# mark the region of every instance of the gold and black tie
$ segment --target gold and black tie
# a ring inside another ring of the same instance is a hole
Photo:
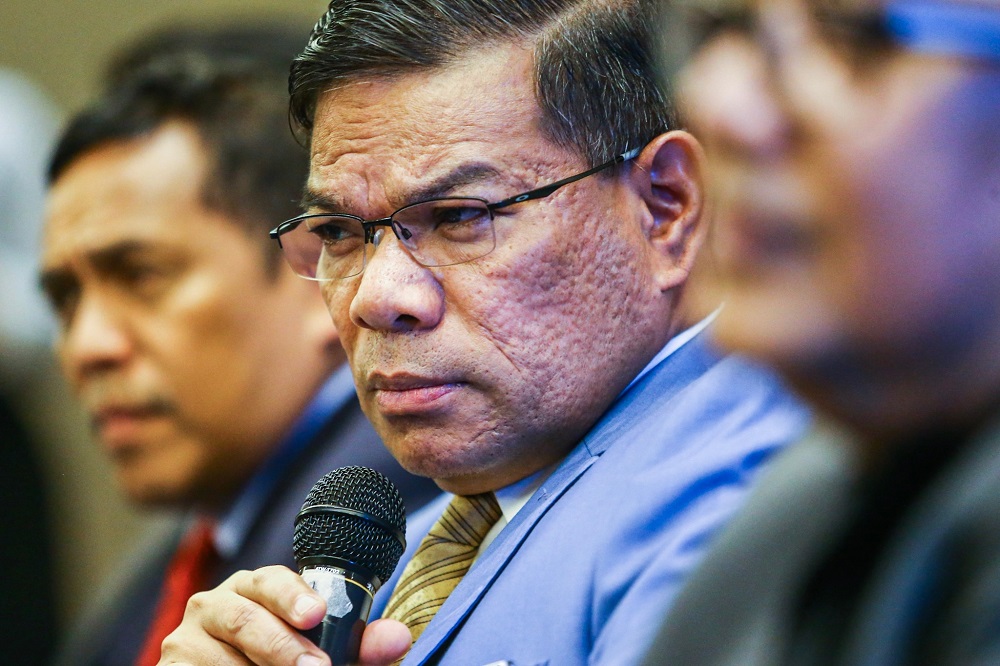
[[[468,570],[475,559],[483,539],[500,517],[502,512],[492,492],[470,496],[455,496],[442,515],[431,529],[406,567],[389,601],[383,617],[393,618],[407,624],[415,642]]]

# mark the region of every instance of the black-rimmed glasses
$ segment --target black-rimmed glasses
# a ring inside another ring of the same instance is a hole
[[[426,267],[439,267],[465,263],[485,256],[495,248],[494,211],[531,200],[545,198],[560,188],[636,157],[641,149],[637,148],[621,154],[609,161],[568,178],[492,203],[473,197],[444,197],[420,201],[400,208],[387,217],[371,220],[343,213],[306,214],[284,222],[270,232],[270,237],[277,240],[289,264],[298,275],[311,280],[326,281],[353,277],[363,272],[369,255],[382,239],[386,228],[390,228],[403,247],[416,262]]]

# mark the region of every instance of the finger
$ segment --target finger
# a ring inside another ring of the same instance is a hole
[[[307,629],[315,626],[323,619],[326,609],[326,602],[295,572],[283,566],[268,566],[251,572],[245,571],[233,575],[223,585],[228,587],[240,596],[255,602],[294,627],[301,629]]]
[[[329,665],[329,661],[320,649],[298,633],[296,629],[274,614],[267,608],[254,601],[228,590],[195,594],[189,600],[185,617],[187,623],[189,615],[210,637],[221,643],[230,646],[248,658],[254,664],[277,666],[301,666],[307,663]],[[175,634],[171,634],[164,642],[164,650],[174,647],[171,642]],[[313,662],[305,661],[305,657],[313,657]]]
[[[401,657],[410,649],[412,642],[412,636],[406,625],[398,621],[390,619],[381,619],[373,622],[365,628],[362,638],[359,659],[362,666],[386,666],[394,662]]]
[[[216,589],[196,594],[189,599],[181,626],[164,641],[163,654],[176,662],[199,664],[253,664],[281,666],[329,665],[329,659],[282,617],[294,618],[302,627],[315,626],[323,616],[325,605],[297,575],[282,567],[271,567],[253,572],[238,572]],[[244,654],[249,661],[240,661]]]
[[[183,623],[179,628],[170,634],[163,642],[161,656],[156,666],[256,666],[247,657],[234,648],[214,639],[203,632],[198,635],[185,630]]]

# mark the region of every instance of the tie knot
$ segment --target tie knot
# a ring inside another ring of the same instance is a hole
[[[442,516],[431,531],[431,535],[476,549],[502,514],[498,503],[492,491],[482,494],[467,496],[455,496],[449,504]]]
[[[470,496],[455,496],[429,532],[404,570],[390,599],[384,615],[404,622],[410,629],[414,640],[419,636],[469,569],[485,536],[502,514],[493,492]]]
[[[196,523],[191,526],[184,536],[178,550],[178,559],[186,559],[200,564],[191,566],[194,568],[207,568],[209,563],[218,557],[215,541],[215,532],[216,526],[213,520],[206,518],[199,518]]]

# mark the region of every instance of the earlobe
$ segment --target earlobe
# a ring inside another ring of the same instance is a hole
[[[656,276],[662,292],[677,287],[684,283],[691,271],[702,241],[704,224],[703,151],[697,140],[689,133],[682,131],[671,131],[657,137],[647,145],[636,159],[634,174],[647,211],[644,231],[653,251],[656,262]]]

